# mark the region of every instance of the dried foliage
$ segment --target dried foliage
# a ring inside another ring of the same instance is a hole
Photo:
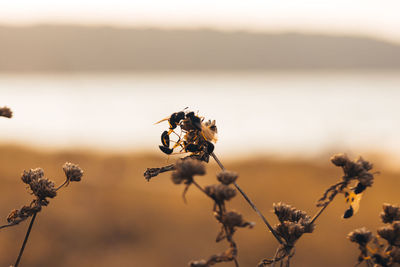
[[[304,233],[313,233],[315,226],[310,216],[309,216],[303,211],[295,208],[291,206],[280,202],[273,205],[275,215],[278,217],[279,223],[274,226],[274,229],[279,236],[284,240],[284,244],[280,244],[275,255],[273,259],[264,259],[260,262],[258,266],[261,267],[273,264],[280,262],[289,266],[290,260],[294,255],[295,251],[295,244],[300,238]]]
[[[188,264],[193,267],[204,267],[213,265],[222,262],[234,262],[236,266],[240,266],[237,260],[237,245],[233,238],[236,228],[253,227],[253,223],[248,222],[243,219],[242,215],[235,211],[228,211],[226,207],[227,202],[236,196],[237,180],[238,174],[225,170],[220,162],[217,161],[223,170],[216,175],[219,183],[202,187],[195,181],[194,176],[205,174],[205,163],[209,162],[210,155],[216,159],[213,142],[215,143],[217,139],[217,129],[215,121],[210,121],[204,122],[204,118],[200,117],[189,111],[174,112],[170,117],[160,121],[160,122],[168,120],[169,126],[169,131],[164,131],[161,136],[161,144],[159,147],[162,152],[169,155],[178,147],[181,152],[190,154],[179,160],[174,164],[159,168],[149,168],[145,171],[144,176],[148,181],[159,174],[164,172],[173,171],[171,176],[173,184],[184,184],[183,199],[185,201],[185,195],[191,185],[194,185],[202,192],[214,202],[213,207],[214,216],[221,225],[221,229],[216,238],[216,243],[225,240],[229,243],[229,248],[222,253],[210,256],[207,260],[193,261]],[[170,136],[173,132],[178,138],[170,149]],[[177,128],[180,132],[176,133]]]
[[[0,117],[12,118],[12,114],[13,114],[10,108],[6,107],[1,107],[0,110]]]
[[[378,228],[377,235],[373,235],[371,231],[368,230],[364,227],[353,231],[348,234],[349,240],[357,244],[360,251],[357,265],[365,261],[368,266],[375,266],[390,267],[400,263],[400,225],[399,206],[388,204],[383,204],[383,211],[381,215],[382,222],[389,225]]]
[[[343,218],[349,218],[358,211],[359,204],[362,194],[367,188],[372,186],[374,179],[374,174],[370,172],[374,166],[369,162],[360,157],[352,161],[344,154],[336,154],[331,158],[331,162],[337,167],[341,167],[344,173],[341,180],[327,189],[323,195],[318,201],[317,206],[320,207],[325,207],[329,205],[339,193],[345,194],[346,202],[350,205],[344,214]],[[351,185],[354,181],[354,186]]]
[[[11,226],[16,225],[37,213],[41,211],[43,207],[49,205],[49,199],[56,197],[58,191],[62,186],[67,184],[72,181],[80,181],[83,174],[83,171],[78,167],[80,166],[70,163],[65,163],[63,167],[66,175],[66,180],[60,187],[56,188],[54,182],[44,177],[44,172],[42,168],[31,169],[22,173],[21,178],[22,182],[28,185],[34,198],[29,205],[25,205],[19,209],[15,209],[11,211],[7,218],[8,224],[1,226],[0,225],[0,229]]]

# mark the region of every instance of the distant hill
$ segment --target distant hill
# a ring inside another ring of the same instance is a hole
[[[126,28],[72,26],[48,26],[12,27],[0,26],[0,71],[108,71],[131,70],[237,70],[260,69],[400,69],[400,45],[370,38],[360,37],[317,35],[288,33],[282,34],[235,32],[225,32],[210,30],[169,30]]]

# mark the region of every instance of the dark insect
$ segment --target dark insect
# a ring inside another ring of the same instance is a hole
[[[209,158],[204,154],[211,154],[214,150],[214,144],[217,140],[217,128],[214,121],[210,121],[204,122],[204,118],[197,116],[193,111],[181,111],[174,113],[169,117],[157,122],[158,123],[168,120],[170,126],[168,131],[164,131],[161,136],[161,143],[160,150],[164,153],[170,155],[176,148],[180,148],[180,153],[191,153],[205,158]],[[170,140],[170,136],[173,132],[178,137],[178,141]],[[171,148],[170,146],[171,141],[175,143]],[[175,132],[177,128],[180,129],[180,133]]]

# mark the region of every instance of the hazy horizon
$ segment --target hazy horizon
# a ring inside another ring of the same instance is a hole
[[[2,41],[0,52],[0,71],[22,72],[37,71],[42,72],[63,71],[167,71],[196,70],[203,71],[226,70],[289,70],[386,69],[400,69],[400,44],[363,36],[352,36],[321,34],[283,33],[268,33],[240,31],[223,31],[212,29],[199,29],[195,30],[179,29],[133,28],[105,26],[52,25],[22,26],[0,26],[0,37]]]

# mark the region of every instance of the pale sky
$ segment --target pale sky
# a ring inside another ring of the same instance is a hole
[[[361,34],[400,41],[400,0],[270,0],[203,0],[199,1],[185,0],[146,0],[142,1],[126,0],[0,0],[0,24],[64,23],[83,24],[95,24],[125,26],[140,26],[177,28],[196,27],[202,27],[235,30],[278,31],[299,31],[344,34]]]

